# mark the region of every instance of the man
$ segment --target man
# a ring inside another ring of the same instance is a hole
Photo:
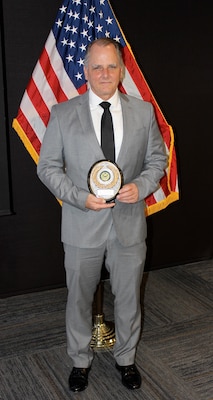
[[[100,279],[102,264],[105,257],[105,265],[109,273],[112,291],[115,297],[114,308],[115,330],[116,342],[113,349],[116,367],[120,371],[123,385],[130,389],[138,389],[141,385],[141,376],[135,364],[136,349],[140,335],[141,323],[140,289],[146,254],[146,220],[144,212],[144,199],[156,189],[167,165],[167,159],[163,142],[156,121],[153,108],[150,103],[122,94],[118,90],[118,86],[123,77],[124,69],[120,47],[114,40],[103,38],[92,42],[88,47],[85,59],[84,73],[90,89],[82,95],[52,107],[50,120],[43,140],[38,167],[38,175],[41,180],[58,199],[62,200],[62,241],[64,246],[66,278],[68,293],[66,312],[67,350],[73,364],[69,380],[69,388],[76,393],[83,390],[88,386],[88,376],[93,358],[93,352],[90,346],[92,331],[92,306],[94,294]],[[123,173],[124,183],[114,201],[108,202],[104,198],[89,192],[87,178],[91,165],[105,158],[100,143],[101,119],[104,109],[99,104],[108,101],[113,120],[116,163]]]

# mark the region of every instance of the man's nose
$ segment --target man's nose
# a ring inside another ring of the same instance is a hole
[[[102,73],[103,76],[108,76],[109,74],[109,68],[107,67],[105,68],[103,68]]]

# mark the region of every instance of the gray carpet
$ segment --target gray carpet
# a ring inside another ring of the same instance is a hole
[[[69,391],[67,381],[72,365],[66,353],[66,340],[64,319],[65,315],[66,293],[65,288],[11,297],[0,301],[0,400],[66,400],[70,399],[93,400],[139,399],[148,400],[213,400],[213,325],[212,321],[213,299],[213,260],[196,263],[158,270],[145,273],[142,286],[143,310],[143,323],[142,336],[139,343],[136,361],[142,376],[142,388],[132,392],[126,389],[121,385],[119,372],[114,368],[114,362],[112,350],[96,351],[92,369],[89,376],[89,385],[85,392],[74,394]],[[105,321],[113,321],[113,298],[108,280],[104,284],[104,309]]]

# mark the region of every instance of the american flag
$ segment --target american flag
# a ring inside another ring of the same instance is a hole
[[[108,0],[64,0],[59,10],[42,52],[36,64],[20,104],[17,116],[13,121],[13,127],[18,134],[36,164],[39,158],[40,148],[53,105],[84,93],[87,89],[83,71],[85,53],[88,43],[97,38],[104,37],[112,38],[121,44],[122,48],[125,66],[125,77],[119,89],[123,92],[151,102],[154,107],[156,116],[169,158],[169,165],[157,191],[146,198],[146,205],[145,212],[147,216],[163,209],[173,202],[179,199],[178,179],[176,157],[174,142],[174,136],[172,128],[165,119],[140,69],[129,45],[124,35]]]

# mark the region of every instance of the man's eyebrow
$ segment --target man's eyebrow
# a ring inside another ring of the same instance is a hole
[[[91,64],[91,65],[93,68],[102,67],[104,68],[105,67],[101,64]],[[119,64],[115,63],[111,63],[107,65],[107,67],[111,67],[111,66],[115,67]]]

